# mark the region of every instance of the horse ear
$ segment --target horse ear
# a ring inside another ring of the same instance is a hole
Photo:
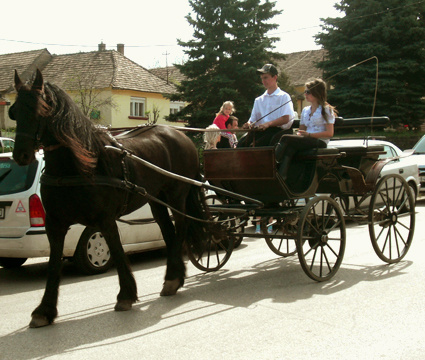
[[[19,76],[17,70],[15,69],[14,79],[15,85],[15,86],[16,91],[20,91],[19,90],[23,85],[22,81]]]
[[[36,72],[36,77],[32,86],[32,89],[39,90],[37,91],[43,92],[44,90],[44,82],[42,74],[40,70],[38,68]]]

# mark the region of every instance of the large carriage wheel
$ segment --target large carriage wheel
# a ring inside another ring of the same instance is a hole
[[[388,263],[394,263],[400,261],[406,254],[412,242],[413,238],[415,223],[415,204],[413,196],[408,184],[401,175],[393,174],[382,177],[377,184],[374,192],[372,196],[369,208],[369,232],[373,247],[379,258]]]
[[[298,227],[298,215],[294,213],[295,214],[290,214],[284,218],[275,218],[274,221],[277,222],[273,225],[273,229],[271,233],[268,233],[267,226],[263,224],[262,229],[265,240],[269,248],[276,254],[280,256],[287,257],[294,255],[297,251],[295,238],[296,239]]]
[[[215,235],[210,231],[206,233],[206,240],[199,245],[199,248],[195,248],[194,244],[187,244],[187,254],[189,259],[195,267],[203,271],[211,272],[212,271],[216,271],[222,267],[229,259],[233,250],[235,241],[235,237],[228,235],[228,228],[231,227],[230,222],[226,222],[221,225],[222,231],[219,235]],[[221,214],[213,216],[212,220],[221,220],[227,216]],[[214,197],[214,201],[218,201],[214,194],[212,197]],[[207,198],[210,202],[212,199]]]
[[[297,241],[297,250],[300,263],[305,273],[312,279],[318,281],[324,281],[330,279],[338,270],[342,262],[345,249],[346,239],[346,235],[344,218],[341,210],[338,204],[328,196],[322,195],[311,199],[306,205],[300,216]]]

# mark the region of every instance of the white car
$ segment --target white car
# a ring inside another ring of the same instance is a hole
[[[13,139],[5,137],[0,137],[0,153],[5,153],[13,151],[15,142]]]
[[[399,174],[404,178],[410,187],[414,196],[415,200],[419,192],[421,184],[420,183],[418,166],[414,157],[408,152],[404,152],[395,145],[390,142],[382,140],[374,140],[370,139],[366,140],[360,139],[349,139],[345,140],[341,139],[339,140],[331,140],[328,145],[328,147],[345,147],[370,146],[383,146],[385,153],[379,156],[379,159],[395,158],[394,160],[385,165],[381,171],[380,177],[382,177],[388,174]]]
[[[425,190],[425,135],[414,145],[413,150],[413,157],[418,165],[419,170],[420,180],[422,186],[422,190]]]
[[[12,153],[0,154],[0,266],[8,268],[19,267],[29,258],[49,256],[50,251],[44,225],[45,215],[40,196],[40,177],[45,164],[42,153],[37,154],[36,161],[27,166],[18,166],[12,158]],[[70,227],[65,239],[63,257],[73,260],[81,272],[88,274],[95,274],[107,271],[112,264],[109,249],[101,233],[95,229],[85,227],[81,225],[75,225]],[[124,217],[118,221],[118,225],[124,250],[127,253],[131,253],[157,249],[165,247],[160,228],[154,220],[148,204],[138,210]]]

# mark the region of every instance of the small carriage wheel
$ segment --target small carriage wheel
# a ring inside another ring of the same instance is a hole
[[[203,271],[210,272],[219,270],[229,259],[233,250],[235,241],[235,237],[228,235],[225,228],[227,224],[223,222],[223,231],[221,236],[215,236],[209,230],[206,234],[206,240],[201,245],[197,244],[197,248],[192,244],[187,244],[187,254],[189,259],[195,267]],[[212,220],[221,220],[228,215],[219,214],[212,217]],[[208,196],[206,200],[212,200]],[[229,228],[232,225],[228,224]],[[210,195],[213,197],[216,195]]]
[[[369,218],[368,218],[370,238],[374,249],[379,258],[385,262],[390,263],[394,263],[400,261],[406,254],[409,249],[413,239],[415,224],[415,202],[410,188],[404,178],[397,174],[389,174],[380,179],[372,196],[369,208]]]
[[[305,273],[312,279],[318,281],[324,281],[333,277],[338,270],[342,262],[345,249],[346,240],[345,221],[341,210],[338,204],[328,196],[322,195],[313,198],[306,204],[300,216],[298,230],[297,243],[296,241],[298,255],[300,263]]]
[[[286,217],[284,218],[275,218],[276,223],[273,225],[271,233],[268,232],[268,226],[262,226],[262,229],[266,243],[270,249],[276,254],[280,256],[285,257],[293,256],[297,252],[296,243],[295,239],[296,239],[298,227],[297,223],[292,223],[294,222]],[[289,214],[288,217],[293,217],[295,214]],[[297,216],[294,220],[297,222],[298,218]]]

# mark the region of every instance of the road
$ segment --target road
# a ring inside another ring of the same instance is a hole
[[[251,239],[243,242],[223,269],[215,273],[204,274],[188,263],[188,277],[184,286],[175,297],[159,297],[165,271],[163,252],[154,252],[130,257],[139,291],[139,301],[130,312],[118,313],[113,311],[118,285],[115,269],[103,275],[90,277],[80,276],[71,264],[65,264],[58,307],[59,315],[54,325],[38,329],[28,329],[31,311],[38,305],[43,292],[47,267],[45,259],[31,260],[18,271],[0,269],[0,360],[55,359],[245,359],[423,359],[425,350],[425,283],[424,279],[425,229],[425,200],[421,199],[417,207],[417,223],[413,244],[405,259],[398,264],[388,265],[382,263],[373,251],[366,226],[350,227],[347,231],[347,246],[343,264],[334,278],[327,282],[317,283],[309,279],[301,269],[297,257],[282,259],[273,254],[262,239]]]

